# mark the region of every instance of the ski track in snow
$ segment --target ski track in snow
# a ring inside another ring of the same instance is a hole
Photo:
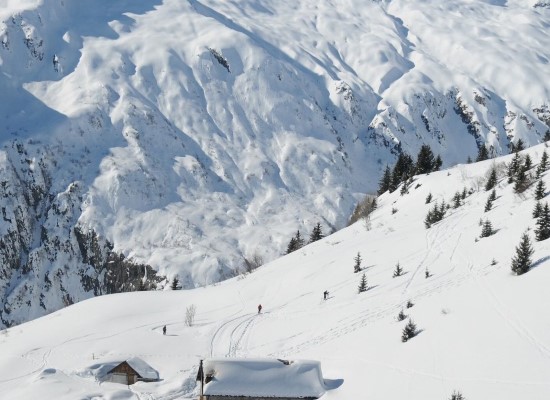
[[[501,318],[523,339],[533,346],[546,358],[550,358],[550,347],[545,344],[534,335],[529,329],[518,317],[514,316],[512,311],[506,308],[502,302],[489,286],[484,277],[479,275],[474,269],[472,264],[470,264],[470,270],[476,282],[482,291],[487,301],[494,309]]]

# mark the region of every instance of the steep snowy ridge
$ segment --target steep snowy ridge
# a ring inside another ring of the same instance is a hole
[[[199,389],[195,381],[199,359],[238,357],[319,360],[325,380],[323,399],[449,399],[456,390],[467,399],[546,400],[550,394],[550,347],[547,281],[550,277],[550,239],[535,241],[536,220],[532,215],[535,203],[534,184],[521,194],[515,193],[513,183],[508,183],[506,167],[514,156],[507,156],[414,177],[406,193],[399,190],[381,195],[368,222],[359,222],[263,266],[251,273],[198,289],[137,292],[102,296],[86,300],[35,320],[0,331],[0,392],[4,397],[22,400],[41,398],[55,399],[95,398],[108,400],[137,399],[197,399]],[[140,357],[159,373],[161,381],[128,386],[104,381],[107,369],[131,357]],[[527,231],[533,247],[532,268],[518,277],[510,269],[521,235]],[[520,153],[523,163],[528,155],[533,163],[527,174],[534,177],[544,152],[550,154],[550,147],[542,143]],[[427,229],[424,220],[429,210],[443,201],[449,205],[444,218]],[[484,208],[491,191],[484,190],[492,168],[497,170],[496,197],[490,210]],[[418,335],[402,343],[401,334],[409,319],[417,323]],[[549,168],[539,174],[547,189],[542,204],[549,202],[550,172]],[[480,220],[491,221],[494,232],[491,236],[481,237]],[[187,311],[193,304],[197,312],[192,326],[185,325]],[[357,293],[363,272],[368,282],[366,292]],[[358,252],[362,260],[360,273],[353,273]],[[397,262],[404,269],[401,276],[393,277]],[[464,198],[455,206],[453,196],[464,191]],[[264,305],[261,314],[256,311],[258,303]],[[328,290],[328,300],[323,300],[323,291]],[[397,320],[401,310],[407,317]]]
[[[177,273],[186,288],[228,278],[245,258],[258,254],[267,262],[279,256],[297,228],[307,234],[319,220],[327,231],[342,228],[360,195],[375,189],[380,172],[401,150],[414,154],[427,142],[448,167],[475,156],[479,145],[487,144],[495,155],[508,153],[509,143],[520,138],[528,145],[539,143],[550,128],[549,92],[550,54],[547,44],[548,9],[533,1],[392,1],[300,2],[161,0],[104,2],[67,0],[0,1],[0,114],[2,235],[0,293],[5,305],[1,318],[6,326],[94,295],[135,288],[145,274],[149,285],[162,287]],[[122,260],[125,269],[114,282],[107,278],[113,260]],[[53,275],[58,276],[60,289],[45,291]]]

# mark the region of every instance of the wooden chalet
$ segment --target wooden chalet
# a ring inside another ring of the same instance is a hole
[[[299,360],[293,361],[274,359],[247,359],[225,358],[206,360],[200,367],[197,379],[201,381],[201,400],[314,400],[322,396],[326,391],[319,361]]]
[[[159,381],[159,373],[144,361],[136,356],[120,363],[113,368],[109,370],[103,380],[118,383],[129,385],[133,384],[139,381],[148,382]]]

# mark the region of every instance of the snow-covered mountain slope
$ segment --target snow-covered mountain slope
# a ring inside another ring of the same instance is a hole
[[[532,187],[520,195],[515,194],[500,165],[510,161],[510,156],[416,177],[407,194],[387,193],[379,197],[379,208],[371,215],[370,228],[362,221],[266,265],[252,273],[203,288],[181,291],[156,291],[109,295],[87,300],[41,318],[0,332],[0,390],[3,398],[32,399],[36,398],[157,399],[197,398],[196,376],[199,358],[240,357],[269,357],[319,360],[328,386],[323,399],[449,399],[455,390],[468,399],[514,399],[546,400],[550,395],[550,344],[547,282],[550,278],[550,240],[534,241],[535,222],[531,214],[535,203]],[[128,386],[97,381],[107,366],[134,356],[140,357],[160,373],[161,382]],[[532,270],[518,277],[511,272],[511,260],[522,234],[527,231],[534,247]],[[455,193],[465,188],[468,194],[458,209],[451,207],[442,220],[426,230],[423,219],[436,201],[451,203]],[[494,164],[500,171],[492,210],[483,211],[489,193],[484,189],[487,173]],[[418,325],[420,333],[405,343],[400,340],[406,322],[395,319],[401,310]],[[354,259],[359,251],[369,288],[366,292],[357,293],[362,273],[353,273]],[[481,239],[480,219],[492,221],[496,234]],[[540,145],[525,151],[537,165],[545,147]],[[185,326],[186,310],[193,304],[196,308],[195,324],[191,327]],[[400,277],[391,277],[398,261],[405,272]],[[550,188],[550,171],[541,177]],[[264,306],[261,315],[255,310],[259,302]],[[433,199],[430,205],[424,201],[431,192]],[[324,290],[329,290],[329,299],[323,300]],[[405,306],[408,301],[415,303],[410,309]],[[432,275],[425,279],[425,269]],[[166,324],[166,337],[161,333]]]
[[[511,140],[537,144],[549,129],[550,51],[548,45],[549,9],[540,2],[521,0],[499,1],[300,1],[147,0],[143,1],[39,0],[0,0],[0,169],[1,197],[0,297],[5,305],[0,316],[3,325],[14,324],[94,295],[130,289],[146,274],[149,285],[163,285],[177,273],[186,288],[229,277],[244,257],[261,256],[267,261],[278,257],[297,228],[307,234],[319,220],[327,231],[343,227],[359,195],[374,189],[381,171],[402,150],[415,155],[422,143],[429,143],[447,167],[475,156],[478,145],[487,144],[495,154],[506,154]]]

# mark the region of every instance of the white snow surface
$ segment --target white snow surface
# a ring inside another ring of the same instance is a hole
[[[227,358],[223,359],[208,359],[204,366],[204,374],[213,373],[213,380],[205,384],[204,395],[246,396],[251,397],[294,397],[298,398],[311,397],[317,398],[322,396],[326,390],[323,380],[320,363],[312,360],[296,360],[291,361],[285,360],[288,364],[284,364],[281,360],[256,358],[245,359],[239,358]]]
[[[157,371],[148,364],[145,361],[138,357],[132,357],[127,360],[125,360],[142,378],[155,380],[159,379],[159,375]]]
[[[467,399],[544,400],[550,398],[550,326],[548,283],[550,279],[550,240],[534,241],[533,187],[520,195],[515,194],[502,166],[512,158],[508,156],[415,177],[408,194],[386,193],[379,197],[379,206],[367,224],[360,222],[261,267],[253,273],[193,290],[139,292],[102,296],[81,302],[35,320],[0,332],[0,397],[21,400],[39,399],[184,399],[198,396],[195,379],[200,359],[241,358],[273,358],[320,361],[327,390],[322,400],[376,399],[447,399],[457,390]],[[139,356],[159,372],[161,381],[127,386],[98,381],[96,372],[107,363]],[[522,233],[528,232],[534,249],[532,269],[522,276],[513,275],[509,266]],[[471,192],[460,207],[449,209],[444,219],[426,230],[423,220],[435,201],[451,203],[453,195],[464,188]],[[483,212],[488,193],[484,189],[485,177],[493,164],[500,172],[493,209]],[[360,251],[369,289],[360,295],[357,290],[362,273],[353,273],[354,258]],[[408,319],[414,320],[421,332],[404,344],[400,335]],[[490,219],[496,234],[480,238],[480,220]],[[530,155],[536,167],[545,148],[542,144],[522,152]],[[193,326],[185,325],[186,308],[195,304],[196,316]],[[392,274],[398,261],[405,274],[393,279]],[[399,323],[396,318],[401,309],[409,318]],[[550,188],[550,171],[541,177]],[[429,192],[434,197],[431,204],[424,203]],[[323,300],[324,290],[330,291],[329,299]],[[263,304],[262,314],[257,312],[257,304]],[[415,304],[410,308],[404,307],[408,300]],[[426,269],[432,274],[428,279],[423,275]]]
[[[79,285],[78,277],[61,283],[70,299],[45,292],[45,280],[64,269],[86,271],[72,233],[75,226],[93,230],[128,259],[153,266],[168,282],[177,274],[186,289],[222,280],[256,254],[269,261],[279,257],[298,228],[306,238],[317,221],[327,232],[344,227],[357,200],[376,189],[381,170],[394,162],[399,148],[415,156],[423,143],[429,144],[448,167],[475,157],[479,145],[486,144],[495,155],[508,153],[509,143],[521,139],[528,145],[538,144],[550,126],[550,49],[548,45],[549,9],[532,0],[383,1],[251,0],[117,0],[0,0],[0,176],[10,189],[27,186],[47,200],[19,211],[20,201],[0,199],[5,214],[0,226],[2,232],[23,230],[14,220],[28,217],[26,253],[14,259],[32,263],[32,278],[16,273],[2,284],[3,298],[10,301],[10,322],[16,323],[95,295]],[[52,257],[47,256],[43,236],[59,244]]]

